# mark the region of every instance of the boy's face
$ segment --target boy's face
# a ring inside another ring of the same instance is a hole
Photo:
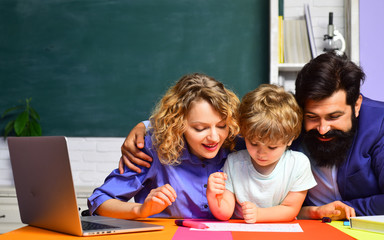
[[[250,155],[252,159],[252,163],[255,169],[260,173],[266,175],[272,172],[275,167],[288,146],[293,142],[291,141],[287,144],[280,143],[272,144],[265,144],[260,142],[256,140],[251,142],[249,139],[245,139],[246,146],[247,150]]]

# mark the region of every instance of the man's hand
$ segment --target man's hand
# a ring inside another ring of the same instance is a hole
[[[324,217],[328,217],[332,219],[333,220],[338,220],[349,219],[350,217],[354,217],[356,216],[354,208],[351,207],[345,204],[340,201],[335,201],[328,204],[321,206],[319,206],[317,211],[320,217],[320,219]]]
[[[141,169],[134,165],[135,164],[149,168],[150,166],[150,162],[152,162],[152,158],[143,152],[141,151],[144,147],[144,139],[146,131],[145,125],[141,122],[135,126],[131,131],[125,140],[121,148],[122,155],[119,162],[119,168],[120,174],[124,173],[124,164],[130,169],[135,172],[140,173]]]
[[[257,211],[258,207],[254,204],[252,202],[246,201],[241,203],[243,217],[246,223],[255,223],[257,220]]]
[[[162,186],[152,190],[151,191],[146,198],[144,202],[141,206],[138,214],[140,217],[144,217],[144,218],[161,212],[166,208],[171,205],[176,200],[177,196],[175,190],[168,184],[166,184]]]
[[[351,217],[355,217],[356,215],[354,208],[351,207],[345,204],[340,201],[336,201],[320,206],[310,206],[302,207],[298,217],[301,219],[321,219],[324,217],[328,217],[332,219],[333,220],[339,220],[348,219]]]

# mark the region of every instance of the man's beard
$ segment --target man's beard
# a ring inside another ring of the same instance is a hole
[[[331,130],[324,135],[319,134],[317,130],[313,129],[305,133],[303,142],[307,148],[309,156],[316,164],[317,166],[324,167],[340,166],[346,158],[350,148],[353,142],[354,136],[356,132],[357,123],[357,119],[353,113],[352,122],[352,129],[346,132],[339,130]],[[320,141],[318,137],[333,138],[332,140],[328,141]]]

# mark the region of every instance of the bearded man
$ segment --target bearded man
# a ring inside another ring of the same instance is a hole
[[[325,53],[307,63],[299,73],[296,80],[296,98],[304,113],[303,124],[303,132],[300,138],[295,142],[294,149],[301,151],[310,158],[312,170],[318,185],[309,190],[304,206],[299,214],[300,218],[318,219],[324,217],[330,217],[335,220],[347,218],[355,215],[373,215],[384,214],[384,103],[372,100],[360,94],[360,86],[364,81],[365,75],[360,68],[344,56],[339,56],[333,53]]]

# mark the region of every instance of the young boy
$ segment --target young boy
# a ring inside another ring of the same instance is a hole
[[[232,217],[242,218],[248,223],[289,221],[294,220],[300,210],[308,189],[314,187],[316,183],[311,171],[309,159],[303,153],[287,150],[293,140],[299,136],[302,123],[302,113],[293,95],[285,91],[280,87],[268,84],[264,84],[243,97],[240,107],[240,131],[245,140],[247,149],[236,152],[230,154],[223,168],[223,172],[218,172],[211,174],[208,180],[207,197],[210,210],[217,219],[226,220]]]

